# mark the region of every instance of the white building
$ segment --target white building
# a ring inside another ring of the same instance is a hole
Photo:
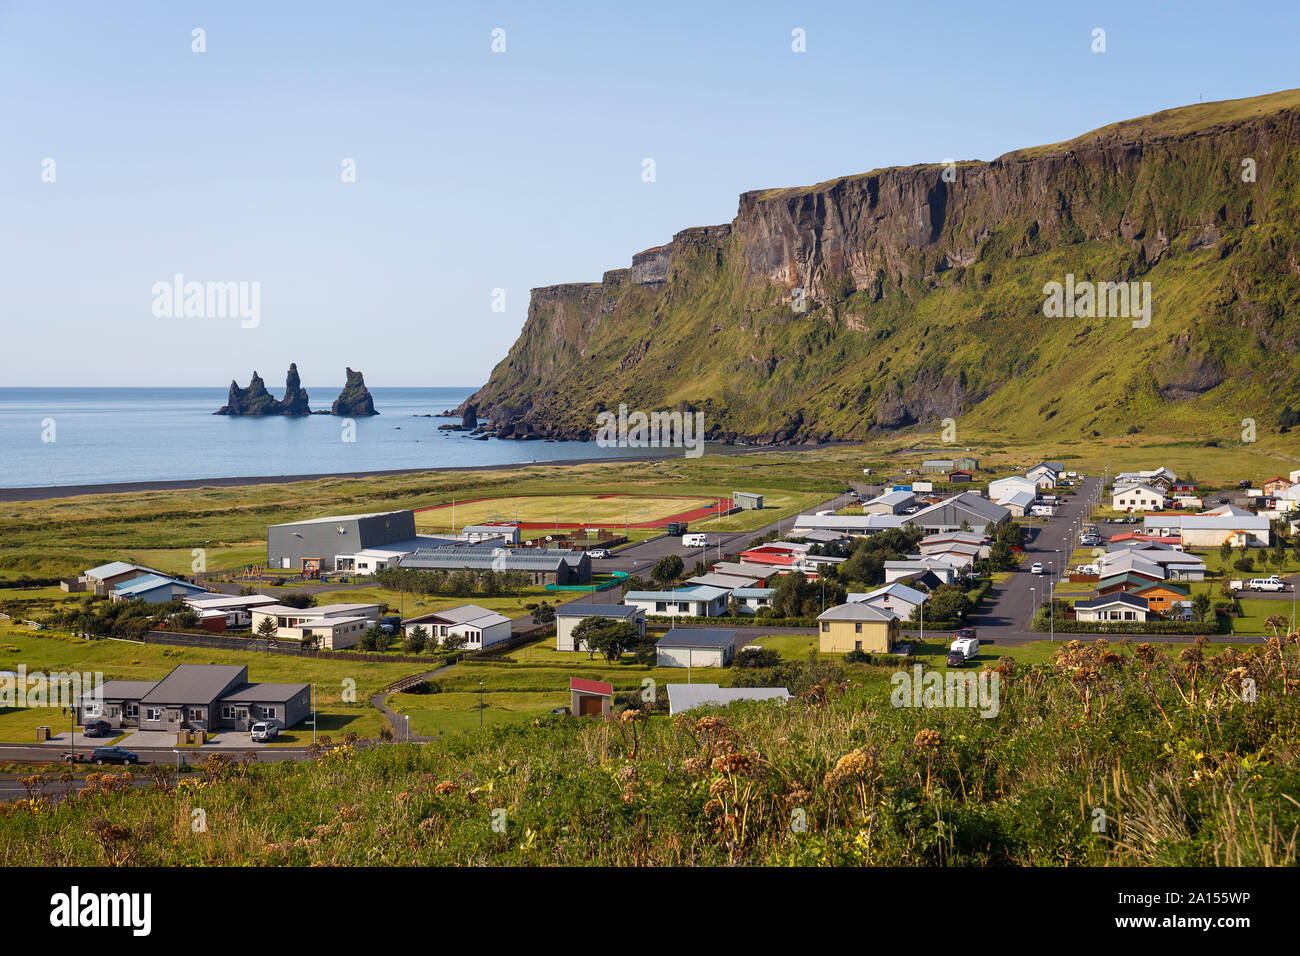
[[[640,608],[646,615],[711,617],[722,615],[726,610],[730,593],[727,589],[702,585],[668,591],[629,591],[624,597],[623,603]]]
[[[1185,548],[1219,548],[1226,540],[1232,547],[1268,547],[1271,542],[1271,525],[1268,518],[1225,505],[1225,508],[1199,515],[1180,515],[1176,514],[1149,516],[1143,520],[1147,533],[1163,536],[1179,536]]]
[[[657,666],[686,667],[725,667],[729,665],[740,642],[737,631],[711,628],[672,628],[656,643]]]
[[[510,618],[477,605],[468,604],[446,610],[430,613],[404,620],[402,624],[405,633],[409,636],[416,627],[422,626],[427,630],[429,639],[441,644],[450,636],[465,637],[464,648],[473,650],[484,649],[509,640],[512,633],[512,624]]]
[[[376,604],[335,604],[301,609],[275,604],[251,608],[251,623],[255,634],[264,619],[270,619],[276,622],[275,638],[281,640],[315,640],[321,648],[334,650],[350,648],[356,645],[367,628],[378,620],[380,606]]]
[[[897,581],[870,592],[862,593],[851,593],[847,595],[847,603],[865,604],[878,610],[891,613],[905,621],[910,619],[913,611],[927,599],[927,594]]]
[[[1148,600],[1122,591],[1074,603],[1074,608],[1077,620],[1083,622],[1145,622],[1148,617]]]
[[[1165,493],[1150,485],[1139,483],[1116,484],[1113,492],[1112,507],[1116,512],[1159,511],[1165,507]]]
[[[616,622],[626,622],[636,626],[640,637],[645,638],[645,613],[638,607],[620,604],[615,605],[581,604],[562,605],[556,609],[556,650],[561,651],[581,651],[587,648],[577,646],[573,634],[574,629],[584,618],[597,617]]]

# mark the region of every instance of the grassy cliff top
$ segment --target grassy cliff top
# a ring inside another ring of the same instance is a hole
[[[1300,108],[1300,88],[1256,96],[1177,107],[1103,126],[1066,141],[1013,150],[999,157],[1004,160],[1018,160],[1038,158],[1104,143],[1133,142],[1194,134],[1213,127],[1234,125],[1274,113]],[[932,163],[903,167],[886,167],[832,179],[808,186],[780,187],[746,193],[764,201],[825,191],[839,184],[881,175],[888,172],[906,169],[940,168],[945,164]],[[983,166],[982,160],[963,160],[956,163],[958,167]]]

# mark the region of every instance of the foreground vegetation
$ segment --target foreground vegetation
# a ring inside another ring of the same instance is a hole
[[[754,704],[667,719],[631,709],[608,721],[549,717],[423,745],[324,747],[310,763],[265,765],[211,760],[202,775],[178,781],[161,774],[152,788],[130,789],[119,774],[91,775],[89,788],[75,799],[57,800],[65,781],[29,780],[32,797],[0,808],[0,865],[378,864],[619,865],[1033,865],[1124,864],[1295,865],[1300,819],[1300,659],[1294,636],[1242,653],[1232,650],[1210,657],[1200,645],[1173,654],[1149,645],[1067,644],[1050,664],[998,664],[1000,711],[986,720],[968,708],[913,709],[890,706],[889,670],[864,684],[814,683],[786,705]],[[205,828],[191,825],[200,809]]]

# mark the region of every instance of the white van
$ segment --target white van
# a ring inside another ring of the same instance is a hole
[[[277,720],[265,720],[253,724],[250,734],[252,740],[256,742],[267,742],[277,737],[279,729]]]
[[[684,547],[691,548],[697,548],[708,547],[710,543],[707,534],[703,533],[689,533],[682,536],[682,543]]]
[[[1249,581],[1249,589],[1253,591],[1257,591],[1280,592],[1286,590],[1286,586],[1277,575],[1266,578],[1256,578]]]

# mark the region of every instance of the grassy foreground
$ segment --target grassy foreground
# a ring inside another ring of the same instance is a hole
[[[1300,819],[1300,655],[1292,638],[1243,653],[1203,654],[1201,648],[1067,644],[1051,664],[999,667],[998,713],[986,720],[968,707],[891,707],[889,670],[865,685],[817,685],[785,706],[743,704],[726,713],[648,719],[633,712],[605,722],[544,717],[524,726],[495,728],[423,746],[337,747],[304,764],[211,763],[201,778],[132,790],[116,775],[97,775],[89,791],[66,801],[41,796],[0,807],[0,865],[263,865],[272,864],[527,865],[1037,865],[1124,864],[1295,865]],[[205,830],[193,828],[194,810],[204,810]]]

